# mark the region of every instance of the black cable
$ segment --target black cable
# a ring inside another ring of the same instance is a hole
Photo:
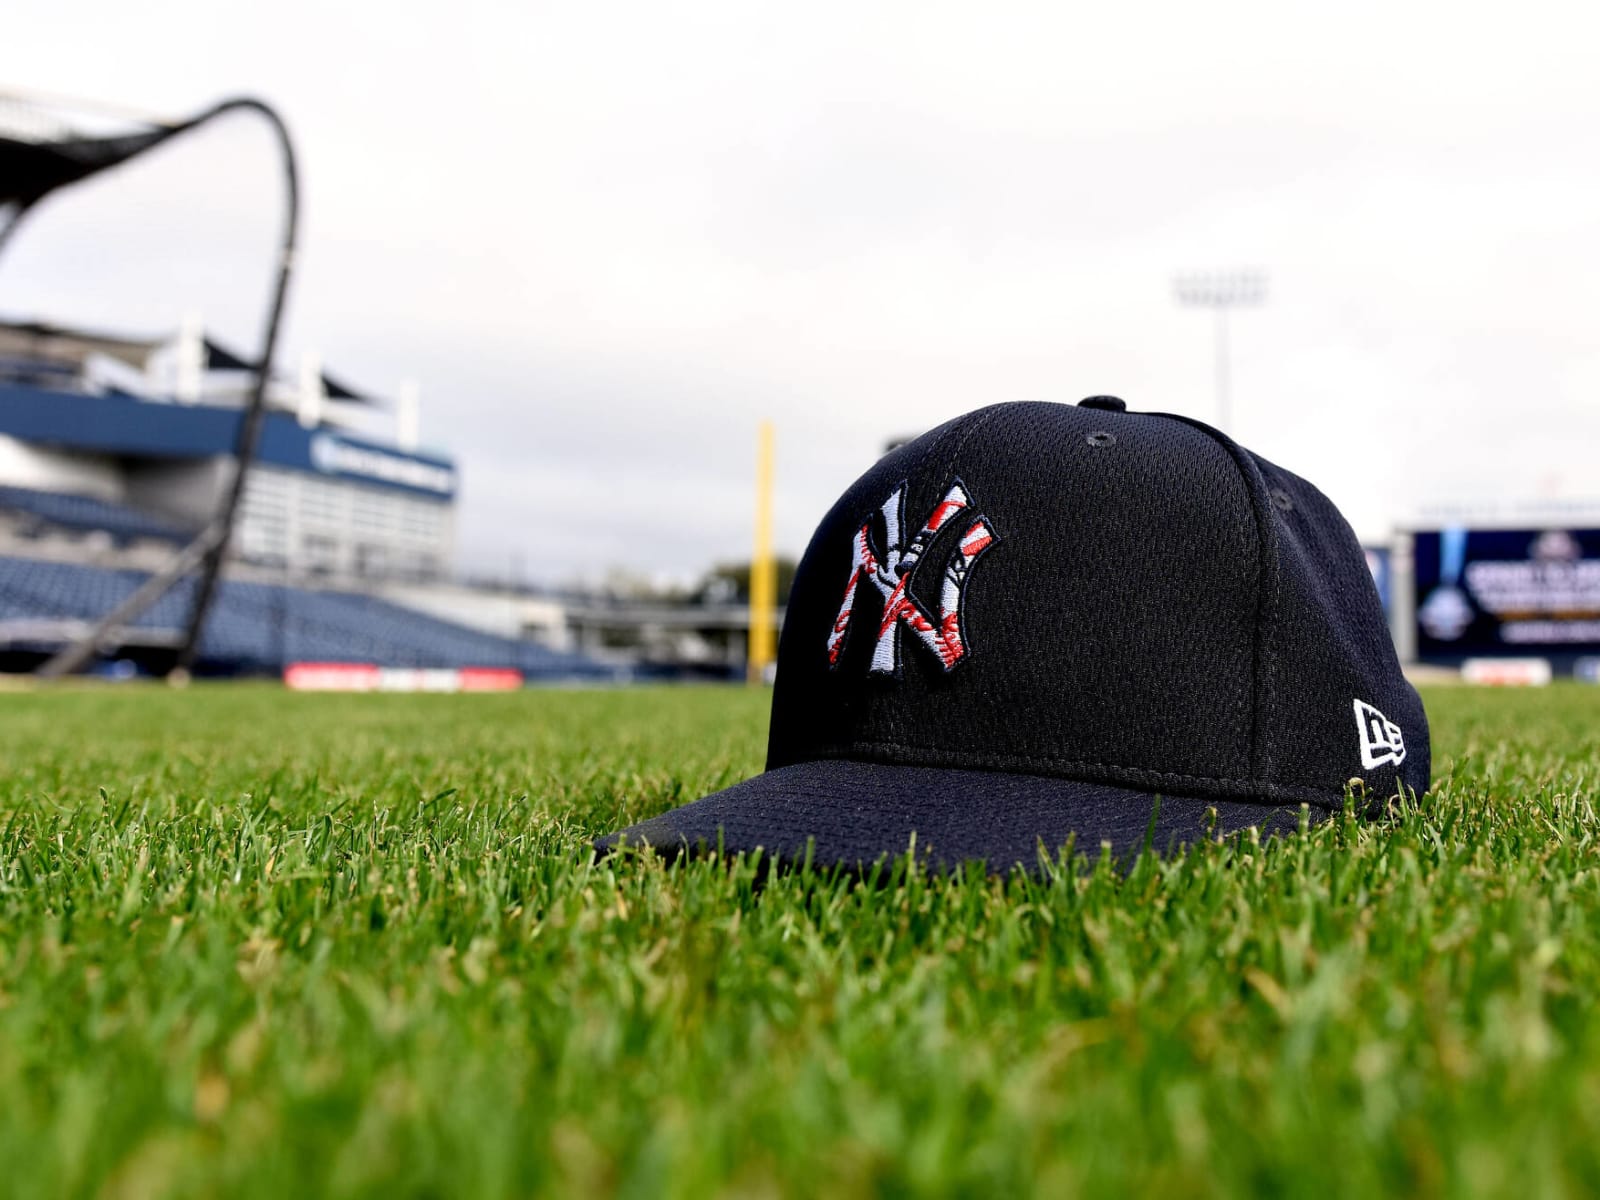
[[[299,189],[297,168],[292,142],[284,122],[270,106],[255,98],[243,97],[224,101],[200,119],[207,120],[233,110],[255,110],[269,121],[277,135],[283,155],[286,192],[286,210],[277,281],[268,317],[250,403],[244,412],[235,445],[236,470],[220,514],[221,536],[204,559],[190,619],[173,666],[189,670],[195,659],[206,616],[215,597],[217,581],[231,541],[236,515],[265,418],[265,397],[292,269],[298,230]]]

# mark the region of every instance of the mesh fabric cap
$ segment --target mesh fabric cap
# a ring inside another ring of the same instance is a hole
[[[703,843],[797,858],[814,838],[814,861],[858,865],[905,851],[910,840],[943,865],[980,857],[993,869],[1032,864],[1074,835],[1080,849],[1109,841],[1120,853],[1142,842],[1160,795],[1156,847],[1253,825],[1292,829],[1302,802],[1318,817],[1338,809],[1352,778],[1375,800],[1429,786],[1428,728],[1419,698],[1402,675],[1362,550],[1342,517],[1317,489],[1188,418],[1026,402],[991,406],[948,423],[885,456],[846,492],[820,524],[795,576],[780,645],[766,774],[601,840],[651,843],[666,852]]]

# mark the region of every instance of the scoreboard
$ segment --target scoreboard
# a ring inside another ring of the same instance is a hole
[[[1453,527],[1413,534],[1415,616],[1418,658],[1429,660],[1500,655],[1546,656],[1569,659],[1600,654],[1600,529],[1472,529]]]

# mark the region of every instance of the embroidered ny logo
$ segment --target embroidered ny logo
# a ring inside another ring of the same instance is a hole
[[[908,586],[915,568],[939,531],[954,518],[972,509],[971,499],[958,478],[907,547],[903,543],[906,483],[902,483],[880,507],[885,527],[885,552],[881,561],[872,549],[871,518],[862,524],[854,539],[852,566],[841,607],[826,643],[831,669],[838,666],[852,619],[858,585],[864,577],[881,593],[883,604],[869,674],[899,674],[900,626],[908,627],[934,655],[947,673],[966,655],[962,624],[962,603],[971,568],[980,555],[999,539],[993,528],[982,514],[975,515],[945,564],[937,622],[909,593]]]

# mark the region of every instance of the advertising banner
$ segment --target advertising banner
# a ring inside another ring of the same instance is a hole
[[[1600,530],[1471,530],[1457,527],[1414,534],[1415,591],[1418,653],[1420,658],[1453,658],[1489,654],[1576,656],[1600,651]]]
[[[330,662],[300,662],[287,665],[283,680],[290,690],[353,692],[391,691],[396,692],[474,692],[516,690],[523,686],[523,674],[516,669],[488,667],[438,668],[383,667],[371,664]]]

